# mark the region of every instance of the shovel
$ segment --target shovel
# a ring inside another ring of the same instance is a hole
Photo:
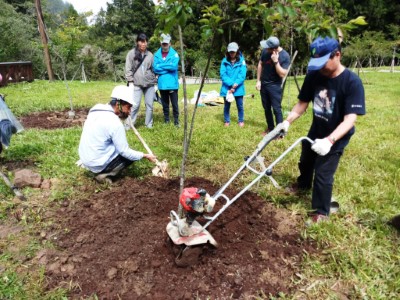
[[[157,158],[155,162],[156,166],[152,169],[152,174],[159,177],[168,178],[168,162],[164,159],[161,163]],[[128,122],[130,126],[148,153],[154,155],[150,148],[149,147],[135,127],[133,126],[131,118],[130,120],[129,118]]]

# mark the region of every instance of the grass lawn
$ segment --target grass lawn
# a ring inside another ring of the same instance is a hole
[[[283,296],[289,299],[339,299],[338,295],[346,295],[350,299],[400,299],[400,233],[387,225],[388,219],[400,213],[400,139],[398,135],[400,117],[400,73],[381,73],[371,71],[360,74],[366,91],[367,114],[357,119],[356,132],[342,158],[335,180],[334,195],[341,204],[341,211],[328,222],[300,230],[305,237],[315,240],[321,250],[312,256],[306,253],[302,271],[292,280],[300,285],[295,295]],[[25,212],[19,224],[23,229],[21,234],[0,239],[0,299],[66,299],[66,292],[62,290],[44,292],[44,269],[30,269],[26,264],[44,246],[38,237],[41,227],[49,225],[41,223],[41,215],[66,199],[82,199],[76,188],[84,184],[93,184],[92,179],[75,166],[81,127],[47,130],[30,129],[12,137],[11,146],[1,154],[1,162],[31,161],[38,172],[46,179],[58,178],[59,184],[44,198],[40,190],[27,188],[22,191],[28,198]],[[261,133],[266,127],[259,94],[255,89],[255,81],[246,81],[246,94],[255,94],[254,98],[245,98],[245,128],[237,126],[237,112],[234,104],[231,109],[231,127],[223,127],[223,106],[206,106],[197,108],[193,137],[189,151],[186,176],[201,176],[221,185],[242,165],[244,156],[252,154],[261,139]],[[51,83],[39,81],[8,86],[0,90],[6,97],[7,104],[17,117],[37,111],[69,109],[69,96],[65,84],[61,82]],[[144,103],[136,127],[158,158],[168,160],[172,176],[179,176],[182,157],[183,126],[178,129],[171,125],[164,125],[161,105],[155,104],[154,129],[147,129],[144,125]],[[297,164],[300,152],[299,146],[274,168],[274,177],[283,188],[278,190],[266,178],[252,189],[268,201],[288,209],[294,214],[305,215],[311,204],[283,192],[284,187],[295,181],[298,175]],[[69,83],[74,108],[89,108],[95,104],[108,102],[115,82],[95,82],[81,83],[77,81]],[[276,158],[299,137],[306,135],[311,121],[310,110],[292,125],[286,138],[269,144],[263,152],[266,161],[270,162]],[[4,183],[0,181],[0,224],[15,223],[13,215],[21,205],[15,202],[14,195]],[[287,81],[283,103],[285,115],[296,102],[297,90],[294,80]],[[152,165],[147,160],[128,170],[126,175],[142,178],[151,174]],[[127,133],[131,148],[143,151],[143,147],[131,131]],[[183,93],[181,87],[179,96],[182,125],[183,121]],[[188,85],[188,99],[192,98],[198,86]],[[205,85],[204,91],[219,90],[220,85]],[[239,179],[244,183],[249,179],[246,174]],[[189,105],[189,116],[193,110],[193,105]]]

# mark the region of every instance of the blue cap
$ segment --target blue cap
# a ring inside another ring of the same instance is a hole
[[[322,69],[328,61],[332,52],[339,49],[339,43],[336,39],[328,37],[323,38],[319,37],[314,40],[310,46],[311,58],[308,65],[308,71],[314,71]]]

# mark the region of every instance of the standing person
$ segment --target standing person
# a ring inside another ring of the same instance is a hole
[[[246,78],[247,69],[245,60],[239,49],[237,42],[232,42],[228,45],[225,57],[222,60],[220,68],[220,76],[222,81],[222,85],[220,91],[220,96],[224,96],[224,126],[230,126],[230,110],[231,102],[235,99],[238,112],[238,125],[243,128],[244,124],[244,114],[243,97],[245,94],[244,82]]]
[[[133,95],[133,103],[131,115],[133,124],[135,124],[140,107],[142,95],[144,95],[145,106],[146,108],[145,121],[145,125],[148,129],[153,127],[153,104],[155,93],[154,86],[157,82],[155,75],[152,68],[154,58],[152,53],[147,50],[148,39],[144,32],[138,35],[136,40],[137,44],[135,48],[129,51],[126,58],[125,71],[126,79]]]
[[[299,100],[283,123],[286,133],[290,124],[305,112],[310,102],[313,102],[313,120],[307,136],[316,142],[312,145],[307,141],[303,141],[299,165],[300,175],[297,179],[297,183],[293,187],[293,191],[306,190],[313,187],[312,196],[312,216],[311,221],[318,222],[329,217],[334,177],[340,159],[355,130],[354,126],[358,115],[365,115],[365,101],[364,90],[361,80],[353,73],[341,64],[342,51],[338,41],[328,37],[323,38],[319,37],[312,42],[310,47],[311,57],[308,67],[308,72],[306,76],[298,98]],[[325,89],[330,96],[330,110],[321,110],[319,105],[321,94],[326,94]]]
[[[154,55],[154,61],[153,65],[154,73],[158,75],[158,88],[160,91],[165,123],[170,123],[169,102],[171,102],[175,126],[179,128],[179,118],[178,95],[179,84],[178,77],[178,72],[179,56],[175,49],[170,46],[171,38],[169,34],[161,34],[161,46]]]
[[[116,86],[113,90],[111,96],[111,101],[107,104],[96,104],[89,112],[87,119],[84,124],[79,146],[80,163],[96,175],[95,178],[98,182],[112,182],[109,177],[117,175],[120,171],[136,161],[145,158],[154,163],[156,158],[153,154],[147,154],[137,151],[131,149],[128,144],[124,127],[119,118],[127,118],[129,115],[133,104],[134,104],[131,91],[127,86]]]
[[[257,78],[256,89],[260,91],[262,103],[267,123],[267,128],[261,135],[265,135],[274,129],[276,124],[280,124],[283,120],[281,104],[282,100],[282,80],[285,76],[287,74],[290,63],[290,56],[280,45],[279,38],[272,36],[265,40],[261,41],[260,44],[263,49],[260,58],[257,69]],[[273,118],[272,110],[275,116],[275,123]]]

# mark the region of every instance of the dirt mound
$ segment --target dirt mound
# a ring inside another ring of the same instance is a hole
[[[291,278],[298,267],[303,255],[303,250],[312,251],[310,244],[301,238],[298,231],[300,220],[283,210],[278,210],[253,193],[246,193],[214,222],[208,229],[219,244],[219,248],[206,250],[197,265],[187,268],[179,268],[174,263],[174,258],[165,243],[167,236],[165,228],[169,221],[169,211],[177,207],[179,188],[179,179],[168,180],[151,176],[143,181],[130,178],[122,179],[109,189],[94,194],[91,198],[61,207],[56,216],[57,222],[61,223],[57,241],[58,249],[40,253],[38,258],[46,267],[46,272],[49,289],[58,286],[73,286],[70,293],[72,299],[94,295],[101,299],[207,299],[226,299],[231,298],[246,299],[253,295],[274,295],[280,291],[288,293],[292,286]],[[187,180],[186,185],[205,188],[211,195],[218,189],[210,182],[200,177]],[[237,192],[228,189],[225,194],[232,196]]]
[[[35,112],[31,114],[21,117],[20,121],[25,128],[50,129],[67,128],[75,126],[82,126],[85,120],[88,113],[89,109],[76,109],[74,118],[70,118],[68,112],[71,110],[58,111],[48,112],[50,111],[39,112]]]

